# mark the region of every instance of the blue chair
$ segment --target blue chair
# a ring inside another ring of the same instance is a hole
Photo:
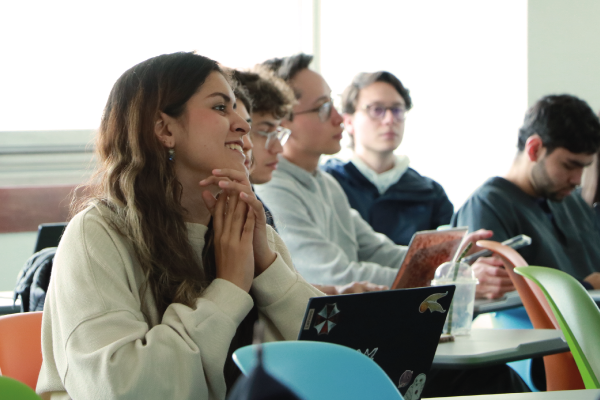
[[[242,372],[247,376],[257,364],[257,346],[263,346],[263,365],[266,371],[293,391],[300,397],[307,400],[322,399],[404,399],[399,391],[387,375],[375,362],[365,355],[348,347],[323,342],[301,341],[285,341],[246,346],[234,352],[233,359]]]
[[[533,326],[523,306],[518,308],[501,311],[496,312],[492,314],[492,324],[495,329],[532,329]],[[532,359],[526,359],[524,360],[517,361],[506,363],[514,370],[516,371],[534,393],[540,391],[534,384],[531,373],[532,363]]]

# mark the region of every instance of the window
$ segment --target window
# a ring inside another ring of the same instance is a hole
[[[86,179],[93,164],[90,142],[97,127],[109,93],[115,81],[125,70],[146,59],[164,53],[195,50],[230,67],[248,67],[272,57],[289,55],[303,50],[305,31],[310,35],[312,13],[307,11],[310,1],[285,1],[269,0],[222,2],[190,1],[177,0],[169,2],[132,0],[124,1],[85,2],[69,0],[9,2],[0,6],[0,13],[3,17],[0,26],[0,51],[3,55],[0,72],[0,186],[78,183]]]
[[[358,72],[386,70],[396,75],[410,91],[414,105],[407,118],[404,139],[397,152],[410,156],[412,168],[442,184],[457,210],[471,193],[489,177],[505,174],[516,152],[517,135],[527,107],[527,1],[488,1],[469,0],[453,1],[396,1],[374,0],[352,7],[344,0],[321,1],[321,71],[334,93],[340,94]]]

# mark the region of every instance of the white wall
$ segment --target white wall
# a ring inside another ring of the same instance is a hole
[[[569,93],[586,100],[595,111],[600,111],[600,0],[529,0],[528,37],[529,46],[528,83],[528,104],[532,104],[541,97],[548,94]]]
[[[0,52],[2,59],[0,66],[1,109],[0,131],[72,129],[94,129],[98,126],[103,108],[113,84],[125,70],[146,59],[164,53],[195,50],[228,66],[234,67],[251,66],[268,58],[290,54],[307,48],[303,38],[312,27],[303,20],[312,17],[306,0],[201,1],[181,0],[164,1],[112,0],[93,2],[75,0],[8,1],[0,3]]]
[[[431,177],[443,185],[457,209],[473,191],[489,177],[504,174],[511,162],[516,150],[517,133],[527,106],[527,2],[518,0],[458,0],[402,1],[371,0],[367,3],[331,0],[322,2],[322,41],[321,70],[335,93],[340,94],[357,72],[383,70],[393,72],[410,90],[415,105],[407,118],[405,138],[398,151],[409,156],[413,167],[422,174]]]
[[[0,269],[0,291],[10,291],[14,290],[17,276],[22,267],[27,259],[32,255],[34,250],[37,232],[23,232],[19,233],[0,234],[0,252],[1,256]]]

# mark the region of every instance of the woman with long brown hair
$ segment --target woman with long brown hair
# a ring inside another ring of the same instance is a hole
[[[239,373],[231,359],[232,351],[251,342],[253,325],[258,318],[266,323],[265,340],[295,339],[309,297],[322,295],[295,272],[287,249],[277,234],[267,225],[262,205],[253,194],[245,171],[241,138],[249,132],[249,124],[235,112],[235,98],[229,81],[216,62],[192,53],[175,53],[151,58],[126,71],[114,85],[105,108],[97,138],[98,171],[86,189],[87,196],[79,200],[57,251],[42,324],[43,363],[36,390],[45,398],[109,399],[133,398],[156,399],[223,399]]]

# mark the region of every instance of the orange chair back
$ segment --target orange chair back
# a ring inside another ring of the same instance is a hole
[[[477,242],[477,245],[491,251],[501,259],[507,272],[521,299],[534,328],[537,329],[560,329],[557,321],[542,291],[536,284],[535,288],[531,287],[523,276],[519,275],[514,272],[514,267],[529,266],[519,253],[513,249],[498,242],[483,240]]]
[[[539,329],[561,329],[544,294],[537,285],[514,272],[515,267],[529,266],[517,251],[509,247],[493,241],[482,240],[477,242],[478,246],[490,250],[501,259],[507,272],[521,299],[534,328]],[[547,391],[586,389],[571,352],[567,352],[544,357],[547,387]]]
[[[0,316],[0,373],[1,375],[13,378],[26,384],[30,387],[35,390],[42,362],[41,341],[41,324],[43,312],[29,312]]]

